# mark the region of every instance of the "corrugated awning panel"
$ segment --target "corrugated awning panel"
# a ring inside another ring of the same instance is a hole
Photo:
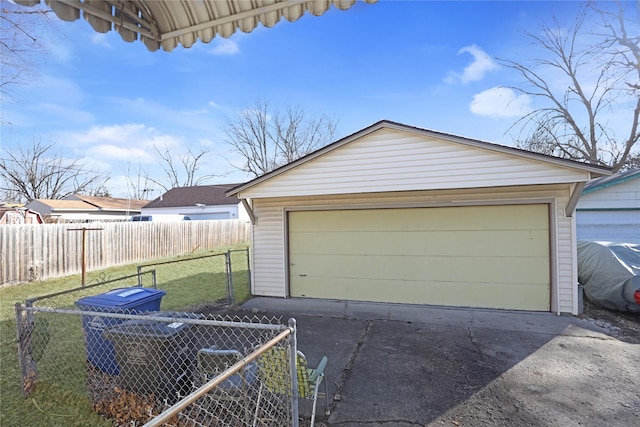
[[[124,0],[120,1],[100,0],[44,0],[61,20],[72,21],[79,19],[81,14],[97,32],[104,33],[114,29],[119,32],[123,40],[130,42],[140,39],[151,52],[160,49],[170,51],[180,44],[187,49],[200,40],[207,43],[217,36],[228,38],[237,31],[250,32],[260,24],[268,28],[272,27],[283,18],[291,22],[298,20],[307,11],[316,16],[323,15],[332,5],[342,10],[348,9],[358,0],[190,0],[186,1],[166,0]],[[41,0],[14,0],[18,5],[33,6],[39,4]],[[361,0],[367,3],[375,3],[379,0]]]

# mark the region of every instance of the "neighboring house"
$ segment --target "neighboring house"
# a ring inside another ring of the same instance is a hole
[[[635,169],[592,180],[585,185],[577,206],[577,239],[582,240],[640,244],[640,169]]]
[[[26,204],[25,207],[39,213],[46,218],[48,222],[78,222],[101,221],[128,221],[132,215],[139,214],[142,206],[149,202],[146,200],[136,200],[120,198],[86,196],[80,195],[72,195],[60,200],[40,199],[36,199]]]
[[[1,206],[0,209],[0,225],[3,224],[11,225],[16,224],[42,224],[44,221],[39,213],[20,206],[14,207]]]
[[[247,201],[252,222],[252,294],[262,296],[315,298],[542,311],[577,314],[579,309],[577,282],[576,241],[573,213],[583,184],[595,177],[610,175],[610,169],[386,121],[381,121],[289,164],[230,190],[227,194]]]
[[[170,190],[143,207],[141,213],[143,215],[186,215],[191,220],[213,220],[232,219],[249,220],[246,211],[237,197],[229,197],[224,193],[239,184],[222,184],[220,185],[210,185],[183,187],[177,187]]]

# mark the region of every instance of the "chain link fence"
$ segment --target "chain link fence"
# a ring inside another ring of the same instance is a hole
[[[137,266],[140,279],[139,286],[151,286],[148,282],[151,278],[142,274],[151,270],[155,271],[155,280],[168,292],[170,300],[176,300],[178,304],[168,301],[164,302],[169,309],[198,308],[203,300],[228,305],[232,305],[239,301],[243,301],[250,296],[250,269],[249,248],[226,251],[225,252],[192,257],[186,257],[170,261],[149,263]]]
[[[103,276],[95,283],[34,298],[15,304],[18,358],[23,396],[27,397],[36,392],[86,397],[93,410],[117,426],[220,426],[298,426],[297,376],[290,355],[296,354],[295,319],[285,323],[281,318],[233,316],[231,311],[234,303],[249,296],[249,249],[138,266],[138,274],[111,279]]]
[[[192,426],[251,426],[255,427],[299,425],[298,413],[297,380],[290,355],[296,354],[295,319],[289,319],[289,328],[283,329],[273,338],[245,356],[241,352],[231,349],[221,349],[216,347],[201,349],[197,355],[198,377],[195,383],[198,387],[188,395],[147,423],[143,427],[169,426],[173,427]]]
[[[274,426],[297,425],[297,402],[294,409],[292,397],[293,382],[290,362],[286,357],[274,365],[265,354],[295,354],[295,326],[286,325],[280,318],[238,317],[186,312],[156,311],[162,291],[137,287],[125,292],[141,290],[133,295],[150,293],[136,301],[137,306],[121,309],[108,301],[101,308],[99,298],[90,297],[79,300],[76,309],[55,308],[16,304],[17,336],[23,395],[28,396],[38,388],[50,388],[62,392],[86,393],[94,410],[118,426],[162,425],[167,426]]]

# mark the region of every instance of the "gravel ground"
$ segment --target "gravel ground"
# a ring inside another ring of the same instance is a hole
[[[593,322],[598,326],[608,330],[610,335],[623,342],[634,344],[640,344],[640,312],[636,313],[628,312],[620,312],[607,309],[597,306],[585,298],[584,305],[585,303],[584,312],[580,317]]]

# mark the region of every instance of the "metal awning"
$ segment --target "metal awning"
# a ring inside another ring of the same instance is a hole
[[[150,51],[157,51],[161,46],[164,51],[172,51],[179,43],[187,49],[199,40],[207,43],[217,36],[228,38],[237,31],[250,32],[260,24],[270,28],[279,22],[283,18],[291,22],[298,20],[307,11],[316,16],[322,15],[333,5],[342,10],[348,9],[358,0],[165,0],[45,0],[46,4],[64,21],[74,21],[83,16],[97,32],[105,33],[113,29],[119,32],[123,40],[130,42],[140,39]],[[17,4],[28,6],[38,5],[42,0],[12,0]],[[367,3],[375,3],[379,0],[361,0]]]

